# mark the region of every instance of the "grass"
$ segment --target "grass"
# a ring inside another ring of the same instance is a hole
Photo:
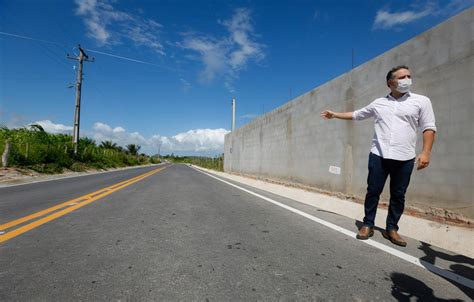
[[[74,171],[84,171],[91,168],[102,169],[158,163],[160,162],[158,158],[138,153],[140,146],[136,145],[129,145],[125,149],[109,141],[103,142],[99,145],[92,139],[85,137],[80,139],[78,145],[78,152],[74,155],[74,148],[71,135],[61,134],[53,134],[45,132],[41,126],[37,125],[32,125],[27,128],[9,129],[5,127],[0,127],[0,155],[3,154],[7,140],[11,145],[8,166],[11,167],[31,169],[41,173],[61,173],[66,169]]]

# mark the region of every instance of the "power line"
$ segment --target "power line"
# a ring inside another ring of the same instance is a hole
[[[57,42],[40,39],[30,37],[26,36],[9,33],[4,32],[0,31],[0,34],[8,36],[10,36],[25,39],[30,40],[47,43],[59,45],[64,45],[62,44]]]
[[[144,61],[131,58],[117,55],[100,51],[90,49],[86,49],[87,51],[95,53],[112,57],[120,59],[138,63],[143,64],[154,66],[161,68],[167,69],[173,71],[178,71],[176,69],[157,64]]]
[[[1,36],[2,35],[9,36],[19,38],[33,41],[44,50],[44,54],[49,58],[68,70],[69,71],[70,70],[70,66],[61,61],[60,61],[56,58],[57,54],[53,50],[38,42],[52,44],[58,47],[63,44],[57,42],[34,38],[22,35],[15,34],[3,32],[0,31]],[[50,55],[52,54],[53,56]]]
[[[83,49],[94,53],[95,53],[112,57],[141,64],[143,64],[153,66],[172,71],[179,72],[177,69],[145,61],[132,58],[114,54],[91,49]],[[30,37],[25,35],[21,35],[0,31],[0,35],[10,36],[13,37],[40,42],[52,44],[59,46],[66,46],[62,43],[41,39]]]

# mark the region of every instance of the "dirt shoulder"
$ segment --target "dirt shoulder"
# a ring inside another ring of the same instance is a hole
[[[151,165],[145,165],[143,166],[136,166],[116,168],[102,169],[89,169],[82,172],[78,172],[66,170],[62,173],[58,174],[44,174],[30,169],[22,168],[0,168],[0,187],[3,187],[11,185],[23,184],[41,181],[57,179],[79,176],[89,174],[93,174],[113,171],[127,169],[142,167]]]

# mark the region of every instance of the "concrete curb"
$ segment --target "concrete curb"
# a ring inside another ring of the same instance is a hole
[[[403,215],[399,223],[400,229],[400,234],[441,248],[459,254],[474,258],[474,229],[470,228],[464,228],[445,224],[407,215]],[[309,205],[319,208],[326,211],[330,211],[357,220],[361,220],[364,214],[364,209],[362,204],[357,203],[322,194],[262,181],[207,169],[201,167],[193,166],[194,167],[220,177],[243,184]],[[379,208],[376,220],[376,226],[383,228],[385,227],[385,219],[387,215],[387,210]]]

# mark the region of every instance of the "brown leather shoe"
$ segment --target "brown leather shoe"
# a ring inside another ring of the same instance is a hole
[[[366,240],[373,236],[374,234],[374,229],[373,227],[363,226],[359,229],[358,235],[357,233],[356,238],[362,240]]]
[[[396,230],[389,230],[391,231],[386,231],[382,232],[383,237],[391,241],[393,244],[404,247],[407,245],[407,242],[403,240],[403,239],[398,233]]]

